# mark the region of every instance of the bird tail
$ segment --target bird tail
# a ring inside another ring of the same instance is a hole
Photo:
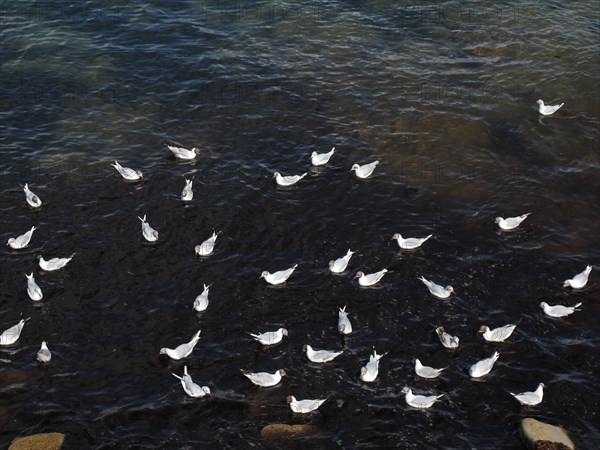
[[[142,220],[142,223],[146,222],[146,215],[144,215],[143,218],[142,218],[138,216],[138,218],[141,222]]]
[[[581,303],[582,302],[578,303],[575,305],[574,304],[574,308],[577,308],[583,304]]]
[[[175,374],[176,373],[172,373],[173,376],[180,380],[182,380],[182,376],[181,378],[180,376]]]
[[[260,335],[252,333],[247,333],[251,336],[257,340],[260,339]]]
[[[432,234],[429,235],[425,237],[423,242],[424,242],[431,238],[432,236]]]
[[[199,331],[192,337],[191,341],[198,341],[200,337],[201,330],[197,330]]]

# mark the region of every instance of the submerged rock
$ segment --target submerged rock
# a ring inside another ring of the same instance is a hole
[[[544,423],[532,418],[526,418],[521,421],[521,436],[527,447],[533,450],[574,450],[575,446],[562,427]]]
[[[304,437],[314,435],[318,433],[318,429],[314,426],[309,424],[301,425],[275,424],[271,424],[264,427],[260,432],[261,438],[273,441],[287,441],[299,437]]]
[[[59,450],[64,442],[65,435],[61,433],[42,433],[24,437],[15,438],[10,445],[9,450]]]

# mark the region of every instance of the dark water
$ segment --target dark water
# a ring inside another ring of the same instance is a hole
[[[600,447],[600,303],[599,58],[600,19],[597,2],[403,2],[374,1],[280,2],[91,2],[71,5],[51,2],[0,2],[1,240],[38,226],[28,249],[1,252],[0,319],[2,331],[23,317],[30,317],[17,344],[0,349],[0,442],[4,448],[16,436],[51,431],[67,433],[67,448],[260,448],[280,445],[261,441],[259,430],[269,423],[314,424],[322,433],[300,444],[321,448],[522,448],[516,432],[520,419],[529,416],[566,426],[579,449]],[[256,389],[238,372],[240,368],[259,371],[285,368],[290,376],[274,389]],[[197,383],[207,384],[215,395],[209,400],[188,399],[170,372],[181,373],[185,363]],[[515,333],[505,345],[487,345],[476,332],[481,325],[499,326],[522,319]],[[426,413],[408,408],[400,391],[406,384],[419,393],[445,393],[444,398]],[[201,339],[190,357],[178,363],[158,357],[159,349],[186,341],[200,328]],[[319,413],[294,417],[284,400],[291,393],[299,398],[328,398]],[[263,349],[246,334],[282,327],[288,328],[291,338],[273,349]],[[307,362],[301,351],[306,342],[317,348],[344,349],[344,355],[321,367]],[[365,385],[357,377],[373,348],[385,353],[377,382]],[[522,409],[507,392],[532,390],[541,381],[547,386],[543,404]],[[422,275],[455,287],[458,297],[445,301],[434,299],[416,278]],[[540,301],[570,305],[582,301],[581,312],[555,321],[541,315]],[[409,236],[435,235],[420,251],[402,253],[390,238],[396,231]],[[489,377],[471,381],[467,367],[498,349],[501,356]],[[374,271],[389,267],[380,287],[362,290],[350,279],[357,270]],[[66,270],[41,273],[34,256],[65,256],[78,252]],[[285,287],[268,288],[258,274],[290,267],[300,265]],[[116,159],[145,173],[143,184],[125,184],[108,164]],[[562,289],[562,283],[588,264],[595,265],[587,288],[576,293]],[[516,233],[498,233],[493,218],[527,213],[533,213]],[[411,370],[413,357],[447,371],[436,381],[419,380]],[[165,148],[168,142],[204,150],[196,162],[177,162]],[[336,333],[337,308],[347,304],[356,332],[344,340]],[[214,255],[199,260],[192,250],[214,230],[222,230]],[[357,250],[345,275],[328,274],[327,262],[350,249]],[[374,178],[358,182],[349,171],[351,164],[381,160]],[[433,331],[440,324],[462,339],[458,352],[444,350]],[[297,187],[277,189],[270,175],[276,170],[285,174],[310,173]],[[144,243],[137,216],[145,214],[161,236],[156,246]],[[335,146],[338,150],[326,168],[310,168],[308,154]],[[39,304],[28,299],[24,274],[33,270],[45,296]],[[212,283],[209,310],[196,314],[191,308],[204,283]],[[554,117],[538,118],[536,99],[566,104]],[[39,211],[29,209],[20,186],[26,182],[45,202]],[[194,177],[195,200],[187,206],[178,201],[185,177]],[[44,339],[55,355],[46,367],[39,366],[34,355]]]

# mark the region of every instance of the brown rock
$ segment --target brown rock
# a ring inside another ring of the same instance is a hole
[[[315,426],[307,424],[305,425],[270,424],[264,427],[260,432],[261,438],[274,441],[287,441],[299,437],[304,437],[317,434],[318,430]]]
[[[544,423],[532,418],[526,418],[521,421],[521,436],[528,448],[535,450],[574,450],[575,446],[562,427]]]
[[[65,435],[61,433],[42,433],[24,437],[15,438],[10,445],[9,450],[59,450],[64,442]]]

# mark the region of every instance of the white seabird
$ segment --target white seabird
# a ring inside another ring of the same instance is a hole
[[[290,186],[295,184],[302,179],[308,174],[304,173],[300,175],[286,176],[282,176],[279,172],[275,172],[274,175],[277,184],[281,186]]]
[[[311,161],[312,165],[317,166],[319,166],[327,164],[333,154],[335,150],[335,146],[328,152],[319,154],[316,152],[312,152],[311,157]]]
[[[179,360],[189,356],[192,352],[198,341],[200,337],[201,330],[198,330],[189,342],[180,345],[174,349],[166,348],[161,348],[159,354],[165,354],[171,358],[175,360]]]
[[[355,164],[351,167],[351,171],[354,171],[357,177],[363,179],[369,177],[374,171],[379,162],[377,159],[376,161],[363,165]]]
[[[35,301],[39,301],[43,299],[43,294],[41,288],[37,284],[34,278],[33,272],[29,275],[25,274],[27,281],[27,292],[31,300]]]
[[[438,369],[428,366],[423,366],[421,362],[418,358],[414,360],[415,364],[415,373],[422,378],[431,379],[439,377],[442,371],[447,368],[442,368]]]
[[[350,260],[352,256],[355,252],[349,249],[346,254],[346,255],[342,257],[335,260],[330,261],[328,266],[330,271],[333,273],[340,273],[345,271]]]
[[[182,377],[174,373],[171,374],[182,382],[181,384],[186,394],[194,398],[200,398],[211,394],[209,387],[205,386],[199,386],[198,384],[194,383],[192,377],[188,374],[187,367],[188,366],[184,366],[184,373]]]
[[[303,413],[301,414],[309,413],[318,409],[327,399],[312,399],[298,400],[293,396],[287,396],[287,402],[291,410],[295,413]]]
[[[193,180],[191,180],[185,179],[185,186],[182,191],[181,196],[181,200],[187,202],[191,201],[193,198],[193,189],[192,191]]]
[[[440,326],[435,329],[440,341],[444,347],[451,349],[456,349],[459,345],[459,337],[453,336],[446,332],[442,326]]]
[[[342,307],[344,308],[339,308],[338,319],[338,331],[342,334],[351,334],[353,330],[352,331],[352,326],[350,321],[348,317],[348,313],[346,311],[346,306]]]
[[[539,99],[538,101],[537,99],[538,109],[539,113],[543,115],[550,115],[554,113],[564,105],[564,103],[558,104],[560,105],[545,105],[543,101],[544,100]]]
[[[495,223],[498,224],[499,228],[503,230],[512,230],[517,228],[531,213],[527,213],[520,216],[514,217],[510,217],[505,219],[501,217],[495,217]]]
[[[252,373],[241,370],[242,374],[245,376],[254,384],[261,387],[269,387],[277,385],[281,381],[282,377],[287,375],[284,369],[279,369],[273,374],[265,372]]]
[[[222,232],[216,232],[213,230],[213,235],[200,244],[195,247],[195,251],[196,255],[201,256],[207,256],[211,254],[214,250],[215,245],[217,237]]]
[[[115,163],[111,164],[119,173],[125,180],[130,181],[135,181],[142,180],[143,176],[141,171],[132,169],[130,168],[121,166],[116,160]]]
[[[42,363],[49,362],[51,359],[51,353],[45,341],[43,341],[40,348],[37,353],[37,360],[40,362],[44,362]]]
[[[0,336],[0,345],[10,345],[16,342],[19,338],[25,323],[31,318],[26,319],[22,319],[15,325],[5,330]]]
[[[196,297],[196,298],[193,304],[193,309],[199,312],[206,310],[208,306],[209,302],[208,297],[209,293],[210,285],[203,285],[204,289],[202,293]]]
[[[397,241],[398,245],[401,249],[410,250],[415,249],[421,246],[425,242],[432,237],[432,233],[423,238],[403,238],[400,233],[395,233],[391,239]]]
[[[42,202],[40,198],[30,190],[27,183],[23,186],[23,188],[26,196],[26,200],[28,204],[32,207],[37,208],[41,206]]]
[[[316,363],[323,363],[331,361],[344,352],[342,351],[337,352],[329,350],[315,350],[309,345],[304,345],[303,349],[306,353],[309,360]]]
[[[444,394],[428,396],[418,395],[413,394],[411,389],[408,387],[404,387],[401,392],[406,394],[405,400],[408,405],[415,408],[424,409],[431,407],[437,400],[441,398]]]
[[[579,311],[578,307],[583,304],[580,302],[571,307],[560,305],[555,305],[553,306],[549,305],[545,302],[541,302],[540,305],[546,315],[557,318],[565,317],[575,312],[575,311]]]
[[[264,278],[269,284],[276,285],[284,283],[292,274],[299,264],[295,264],[295,265],[288,269],[275,272],[272,274],[267,271],[262,271],[260,278]]]
[[[585,269],[580,273],[579,273],[572,278],[564,281],[563,287],[570,287],[574,289],[581,289],[586,286],[590,274],[592,270],[592,266],[587,265]]]
[[[353,279],[358,279],[359,286],[371,286],[377,284],[388,271],[385,267],[381,271],[369,274],[365,274],[361,271],[357,272]]]
[[[487,375],[492,369],[495,363],[500,356],[498,352],[494,352],[494,353],[491,357],[481,360],[474,364],[470,367],[469,372],[470,376],[474,378],[478,378]]]
[[[53,271],[58,270],[62,268],[68,264],[73,257],[74,257],[75,253],[73,253],[70,257],[64,258],[60,258],[56,257],[46,261],[41,254],[38,257],[40,269],[41,268],[46,271]]]
[[[190,150],[185,148],[168,145],[167,146],[176,158],[183,160],[191,160],[195,159],[197,155],[201,153],[200,149],[195,147]]]
[[[279,328],[278,330],[274,331],[255,334],[249,333],[253,338],[263,345],[273,345],[277,344],[281,342],[284,336],[288,336],[288,330],[284,328]]]
[[[517,324],[508,324],[491,330],[488,326],[482,325],[478,332],[482,334],[484,339],[489,342],[503,342],[510,337],[516,328]]]
[[[6,245],[14,249],[21,249],[26,247],[29,243],[31,239],[33,232],[37,229],[33,225],[30,230],[16,238],[9,238]]]
[[[443,299],[450,297],[450,295],[455,294],[453,287],[449,285],[445,287],[442,286],[428,280],[422,276],[418,279],[423,282],[428,289],[430,293],[434,296],[438,298]]]
[[[142,229],[143,237],[149,242],[154,242],[158,240],[159,234],[157,231],[150,226],[146,219],[146,215],[144,215],[143,218],[138,216],[138,218],[142,223]]]
[[[510,394],[514,396],[522,405],[530,406],[534,406],[540,404],[543,399],[543,390],[545,386],[544,383],[539,383],[539,384],[535,391],[521,393],[517,394],[510,392]]]
[[[379,363],[380,359],[388,353],[378,355],[375,349],[373,351],[373,355],[370,355],[369,360],[365,367],[362,367],[360,373],[360,379],[365,382],[372,382],[376,379],[378,375]]]

